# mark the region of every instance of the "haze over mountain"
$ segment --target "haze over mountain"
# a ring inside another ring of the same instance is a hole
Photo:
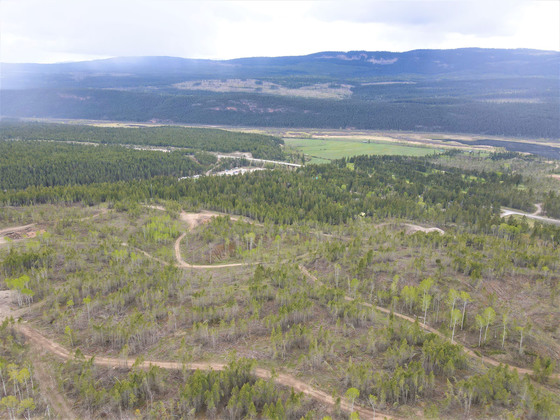
[[[554,138],[560,137],[558,109],[560,93],[558,77],[560,53],[555,51],[466,48],[451,50],[417,50],[401,53],[378,51],[323,52],[302,56],[244,58],[230,60],[207,60],[170,57],[125,57],[74,63],[44,64],[2,64],[2,115],[13,117],[37,117],[80,118],[210,124],[386,129],[464,132]]]

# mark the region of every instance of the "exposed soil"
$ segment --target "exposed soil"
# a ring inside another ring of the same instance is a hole
[[[425,233],[436,232],[442,234],[446,233],[441,229],[436,227],[430,227],[428,228],[413,224],[405,223],[404,226],[408,227],[407,232],[408,234],[420,231]]]
[[[15,298],[15,292],[11,290],[2,290],[0,293],[0,323],[6,318],[13,316],[15,317],[19,312],[12,307],[12,303]]]

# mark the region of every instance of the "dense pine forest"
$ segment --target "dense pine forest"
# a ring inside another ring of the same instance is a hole
[[[164,126],[160,127],[128,128],[119,128],[99,127],[84,125],[60,124],[20,123],[8,120],[0,123],[0,140],[45,140],[61,142],[80,142],[113,145],[154,146],[176,147],[190,151],[207,151],[228,153],[237,151],[251,153],[254,158],[279,160],[284,157],[280,146],[284,143],[281,139],[259,134],[232,132],[223,130]]]
[[[210,176],[212,172],[233,165],[234,160],[216,158],[217,153],[243,152],[274,159],[291,158],[280,139],[267,136],[178,127],[116,128],[34,124],[2,126],[0,145],[0,293],[0,414],[7,418],[263,418],[270,419],[443,418],[560,418],[559,360],[560,228],[559,162],[510,152],[467,152],[452,150],[427,156],[357,156],[299,168],[265,167],[258,171],[232,176]],[[176,148],[171,151],[131,149],[131,145]]]

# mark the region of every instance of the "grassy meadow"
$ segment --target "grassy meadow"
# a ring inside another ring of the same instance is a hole
[[[351,138],[315,139],[297,138],[285,138],[284,140],[286,145],[296,149],[311,158],[310,163],[326,163],[331,160],[359,155],[393,155],[424,156],[438,151],[438,149],[426,147],[409,146],[397,143],[389,142],[367,142],[367,140]]]

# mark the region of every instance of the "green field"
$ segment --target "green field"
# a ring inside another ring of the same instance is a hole
[[[284,138],[286,145],[296,149],[311,158],[311,163],[326,163],[331,160],[340,158],[366,154],[371,155],[396,155],[423,156],[439,151],[437,149],[426,147],[406,146],[401,144],[388,142],[376,142],[364,143],[362,139],[355,139],[337,138],[327,139]]]

